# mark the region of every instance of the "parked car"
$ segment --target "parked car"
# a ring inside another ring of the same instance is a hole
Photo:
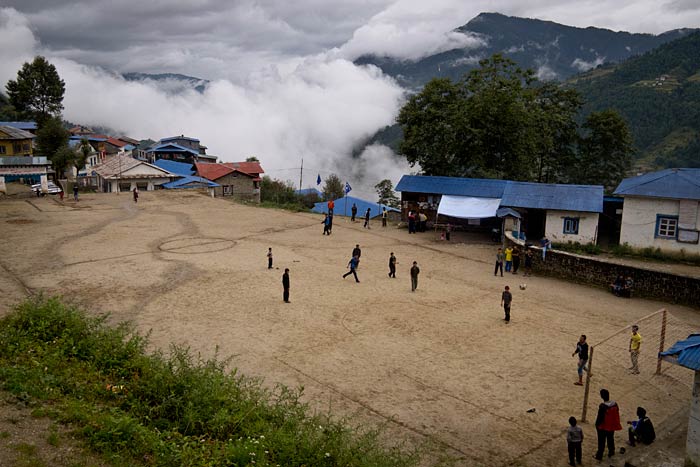
[[[47,193],[50,194],[57,194],[61,192],[62,191],[61,187],[57,185],[53,182],[52,181],[48,181],[47,189]],[[35,184],[31,186],[33,192],[41,191],[41,184]]]

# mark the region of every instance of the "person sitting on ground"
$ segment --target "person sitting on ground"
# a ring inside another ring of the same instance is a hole
[[[646,415],[646,410],[639,406],[636,411],[638,418],[636,421],[628,421],[627,424],[631,426],[628,428],[629,437],[628,445],[635,447],[637,441],[647,445],[651,444],[655,439],[655,431],[651,420]]]
[[[628,276],[625,280],[623,285],[620,291],[620,296],[628,298],[631,298],[632,290],[634,283],[634,282],[630,276]]]
[[[617,296],[620,296],[622,290],[624,286],[624,279],[622,275],[618,275],[614,282],[610,285],[612,293]]]

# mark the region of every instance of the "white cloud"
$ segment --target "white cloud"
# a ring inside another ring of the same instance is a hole
[[[605,57],[598,56],[594,61],[586,61],[580,58],[577,58],[572,62],[571,67],[576,69],[579,71],[584,72],[597,67],[597,66],[602,65],[605,61]]]

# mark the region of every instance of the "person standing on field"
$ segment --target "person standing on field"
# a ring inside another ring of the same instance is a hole
[[[370,229],[370,223],[371,209],[369,208],[367,208],[367,210],[365,214],[365,217],[364,228]]]
[[[283,299],[285,303],[290,303],[289,298],[290,286],[289,269],[287,268],[286,267],[284,273],[282,277],[283,291]]]
[[[412,287],[412,292],[413,292],[417,289],[418,281],[418,276],[420,272],[420,270],[416,261],[414,261],[411,269],[410,270],[411,281]]]
[[[504,309],[505,316],[504,321],[508,324],[510,320],[510,314],[512,299],[512,295],[509,290],[509,286],[505,286],[505,288],[502,294],[502,298],[501,305]]]
[[[582,460],[582,444],[584,437],[583,432],[581,427],[577,425],[577,421],[575,417],[569,417],[569,426],[567,429],[567,443],[569,459],[569,466],[576,467],[577,463],[581,466]]]
[[[356,257],[357,258],[357,262],[356,267],[359,267],[359,264],[361,256],[361,250],[359,244],[356,244],[355,248],[352,251],[352,257]]]
[[[396,273],[396,269],[397,259],[394,254],[393,252],[390,253],[389,264],[389,277],[392,278],[396,278],[395,273]]]
[[[511,272],[512,268],[513,256],[513,250],[510,246],[505,249],[505,271],[507,272]]]
[[[273,267],[273,258],[272,249],[271,246],[268,250],[267,256],[268,260],[268,269],[272,269]]]
[[[615,401],[611,401],[608,389],[601,389],[600,394],[603,401],[599,406],[598,412],[595,423],[598,441],[598,447],[594,458],[600,461],[603,459],[606,443],[608,448],[608,457],[615,456],[615,448],[614,435],[615,431],[620,431],[622,428],[620,421],[619,407]]]
[[[632,374],[639,374],[640,372],[638,366],[638,359],[642,338],[642,337],[638,332],[639,327],[636,325],[632,325],[632,334],[630,339],[629,348],[630,356],[632,365],[630,369]]]
[[[533,255],[532,251],[528,248],[525,252],[525,257],[524,261],[525,267],[525,271],[524,275],[527,276],[531,276],[532,269]]]
[[[521,258],[521,253],[519,247],[515,246],[512,253],[513,264],[512,269],[512,274],[517,274],[517,272],[520,266]]]
[[[76,182],[73,186],[73,189],[74,201],[78,202],[79,201],[78,190],[78,185]]]
[[[139,194],[138,189],[138,187],[135,187],[133,190],[133,199],[136,204],[138,201]]]
[[[354,202],[351,208],[351,222],[355,222],[358,209],[355,203]]]
[[[385,207],[384,206],[382,213],[382,227],[387,227],[387,211]]]
[[[494,276],[496,276],[500,268],[501,277],[503,277],[503,264],[504,256],[501,248],[499,248],[496,255],[496,260],[494,272]]]
[[[573,384],[581,386],[583,385],[582,379],[584,370],[587,370],[586,365],[588,361],[588,345],[586,341],[586,335],[581,335],[577,343],[575,352],[572,355],[572,357],[578,355],[578,381]]]

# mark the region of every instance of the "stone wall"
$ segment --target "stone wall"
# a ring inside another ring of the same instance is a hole
[[[662,272],[644,268],[614,263],[610,260],[589,257],[556,250],[547,250],[546,259],[542,261],[542,248],[533,246],[533,273],[554,277],[607,289],[618,275],[629,276],[634,280],[633,296],[660,300],[665,302],[685,305],[695,308],[700,308],[700,278]],[[516,244],[511,237],[507,236],[506,243],[512,246]]]

